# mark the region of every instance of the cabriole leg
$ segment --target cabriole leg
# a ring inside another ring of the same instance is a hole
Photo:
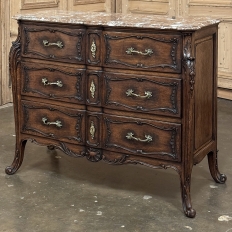
[[[23,161],[24,155],[25,146],[27,141],[26,140],[22,140],[24,141],[16,142],[15,155],[13,162],[11,165],[11,166],[6,167],[5,172],[7,173],[5,174],[11,175],[15,173],[16,173],[16,172],[20,167]]]
[[[225,182],[227,179],[226,175],[220,173],[218,169],[218,163],[217,156],[217,152],[212,152],[208,153],[208,162],[211,175],[213,179],[214,179],[216,183],[221,183],[221,184],[225,183]]]
[[[180,172],[180,179],[181,189],[182,203],[184,212],[187,217],[194,218],[196,214],[196,212],[192,207],[190,192],[191,178],[191,174],[185,176],[183,172]]]

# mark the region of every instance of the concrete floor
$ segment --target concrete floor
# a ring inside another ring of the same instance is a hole
[[[52,231],[61,232],[93,232],[97,231],[104,232],[154,232],[184,231],[211,232],[232,232],[232,221],[218,221],[219,217],[225,215],[228,219],[232,219],[232,162],[232,101],[228,101],[219,99],[218,128],[219,168],[221,172],[226,174],[228,178],[225,185],[215,184],[210,175],[206,159],[193,169],[192,180],[192,203],[197,212],[196,219],[190,219],[184,216],[182,209],[179,184],[179,177],[174,170],[155,170],[140,166],[112,166],[101,162],[97,163],[92,163],[83,158],[77,159],[69,157],[58,151],[50,151],[43,147],[28,143],[26,147],[24,163],[16,174],[11,176],[6,175],[3,169],[13,161],[15,139],[14,132],[13,111],[12,106],[0,109],[0,145],[1,149],[0,160],[0,232],[48,232]]]

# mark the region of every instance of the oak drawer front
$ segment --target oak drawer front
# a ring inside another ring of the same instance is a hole
[[[55,139],[66,142],[81,144],[85,143],[84,138],[85,140],[85,111],[69,109],[70,108],[65,108],[52,105],[39,104],[34,102],[22,101],[22,126],[21,130],[23,134],[24,133],[36,135],[50,138]]]
[[[58,60],[63,62],[76,63],[85,63],[85,53],[84,49],[85,45],[85,38],[84,40],[85,31],[82,29],[69,29],[58,27],[24,25],[23,24],[22,47],[22,56],[37,58],[41,59]]]
[[[109,115],[104,115],[103,136],[103,140],[104,148],[108,150],[137,155],[161,159],[166,160],[177,161],[181,161],[181,125],[179,124],[161,122],[148,120],[131,118],[127,117],[116,117]]]
[[[126,33],[122,33],[104,32],[104,66],[137,69],[142,69],[166,72],[181,73],[181,35],[155,34],[150,34]]]
[[[85,90],[85,70],[62,66],[57,66],[45,64],[31,63],[22,63],[22,83],[21,94],[25,95],[46,98],[62,101],[84,104],[85,102],[85,98],[84,94]]]
[[[150,76],[150,74],[144,75],[132,75],[109,73],[104,73],[104,106],[108,108],[112,108],[116,109],[155,114],[164,115],[168,115],[177,117],[181,116],[181,79],[166,78],[160,77]]]

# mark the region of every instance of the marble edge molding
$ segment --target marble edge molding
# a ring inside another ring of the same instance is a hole
[[[80,24],[92,26],[96,25],[120,27],[126,27],[149,28],[165,29],[182,30],[197,30],[207,26],[220,23],[220,21],[218,18],[204,17],[180,17],[174,18],[166,16],[147,15],[135,14],[128,13],[128,14],[115,13],[95,12],[77,12],[73,11],[51,10],[50,10],[33,13],[18,14],[12,17],[13,19],[20,20],[36,21],[45,22],[53,22],[73,24]]]

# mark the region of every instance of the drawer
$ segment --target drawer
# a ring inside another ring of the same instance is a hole
[[[57,66],[40,63],[22,63],[22,77],[21,79],[22,83],[21,94],[24,95],[38,97],[53,99],[57,100],[83,104],[85,103],[85,98],[84,94],[85,90],[85,70],[62,66]]]
[[[32,134],[62,141],[67,142],[81,144],[85,144],[85,111],[77,110],[51,105],[41,104],[33,102],[26,101],[22,101],[21,111],[22,111],[21,115],[22,121],[21,129],[22,133]]]
[[[181,124],[168,123],[157,121],[146,120],[127,117],[118,117],[104,114],[103,135],[103,140],[104,148],[108,150],[125,153],[136,155],[143,156],[165,160],[177,161],[181,161]]]
[[[159,34],[133,33],[126,33],[104,32],[104,66],[110,67],[114,67],[136,69],[159,71],[166,72],[181,73],[181,49],[182,39],[180,35]]]
[[[181,116],[181,80],[179,79],[150,76],[150,74],[142,75],[130,75],[119,73],[104,73],[104,107],[137,112],[140,112],[179,117]]]
[[[53,60],[56,60],[64,62],[75,63],[81,63],[81,64],[85,62],[85,30],[83,29],[55,27],[56,26],[48,27],[50,26],[23,25],[22,30],[22,56],[34,58]]]

